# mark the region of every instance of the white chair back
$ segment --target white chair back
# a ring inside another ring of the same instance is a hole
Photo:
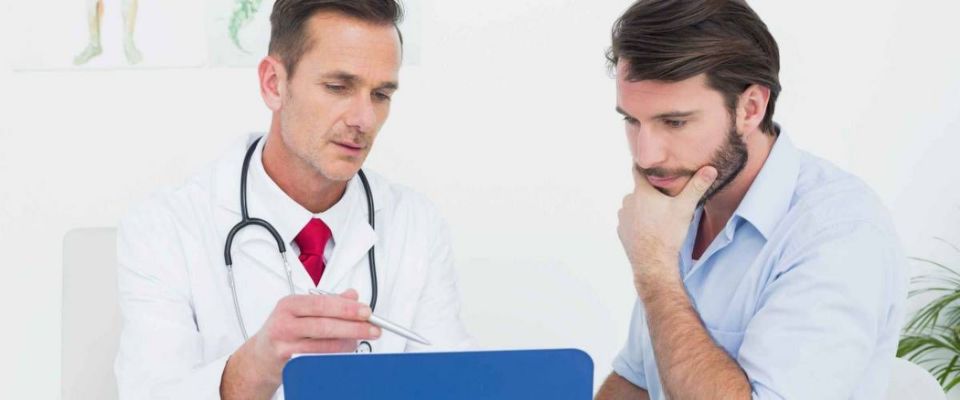
[[[891,372],[891,379],[886,398],[889,400],[946,400],[946,395],[934,377],[925,369],[907,360],[895,358]]]
[[[115,400],[118,396],[113,364],[118,347],[121,320],[119,315],[117,282],[116,233],[115,228],[87,228],[72,230],[65,235],[63,247],[63,268],[61,390],[63,400],[85,400],[90,399]]]

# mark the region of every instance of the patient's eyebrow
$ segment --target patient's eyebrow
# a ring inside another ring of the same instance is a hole
[[[654,117],[654,119],[661,119],[659,120],[668,119],[677,119],[686,118],[697,114],[697,111],[673,111],[659,114]]]
[[[631,115],[624,110],[619,106],[616,107],[616,112],[626,117],[632,118],[637,119]]]

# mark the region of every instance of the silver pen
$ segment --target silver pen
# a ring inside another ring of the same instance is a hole
[[[419,343],[424,345],[431,346],[430,342],[421,336],[414,332],[397,324],[387,320],[372,313],[368,320],[368,322],[383,329],[399,335],[405,338]],[[309,293],[331,296],[339,296],[336,294],[316,289],[310,289]]]

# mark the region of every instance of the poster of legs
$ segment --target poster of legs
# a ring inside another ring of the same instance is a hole
[[[254,67],[267,52],[270,33],[269,16],[275,0],[49,0],[41,2],[20,2],[15,9],[14,31],[22,33],[22,39],[16,42],[15,70],[74,70],[215,67]],[[404,64],[408,66],[418,64],[422,15],[421,0],[402,1],[406,16],[401,28],[405,39]]]
[[[206,45],[200,39],[204,34],[202,2],[194,0],[50,0],[41,2],[20,2],[13,11],[18,14],[11,20],[24,39],[17,42],[19,48],[13,66],[18,70],[107,69],[192,67],[204,65],[206,57]]]
[[[74,65],[82,65],[87,63],[92,59],[102,54],[101,27],[104,8],[104,0],[86,0],[87,5],[86,14],[89,33],[89,43],[74,59]],[[138,0],[122,0],[122,30],[121,34],[124,54],[128,64],[133,65],[139,64],[143,58],[134,41],[134,36],[137,14]]]

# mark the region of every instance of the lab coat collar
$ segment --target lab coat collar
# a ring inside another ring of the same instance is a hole
[[[342,199],[336,205],[320,216],[325,222],[330,221],[334,239],[333,254],[329,257],[325,272],[319,283],[318,288],[322,290],[333,292],[339,291],[341,282],[356,268],[368,264],[361,262],[377,241],[377,234],[368,223],[368,212],[366,199],[362,186],[356,177],[350,183]]]
[[[286,195],[266,173],[262,163],[262,150],[266,140],[265,136],[259,143],[251,161],[248,180],[248,206],[251,218],[264,219],[275,227],[288,249],[287,258],[298,293],[304,293],[315,285],[297,257],[293,240],[303,227],[314,217],[322,218],[331,228],[335,246],[318,288],[333,290],[358,264],[377,240],[377,236],[367,222],[366,198],[358,176],[352,178],[344,195],[335,206],[323,213],[314,215]],[[239,179],[243,158],[248,147],[259,135],[251,135],[233,150],[237,155],[228,154],[218,170],[217,196],[219,205],[230,213],[233,220],[223,225],[227,231],[240,220]],[[266,230],[253,227],[244,230],[235,237],[233,254],[241,252],[253,259],[265,270],[285,280],[285,274],[273,239]],[[370,179],[375,206],[375,213],[382,208],[386,196],[374,179]]]

